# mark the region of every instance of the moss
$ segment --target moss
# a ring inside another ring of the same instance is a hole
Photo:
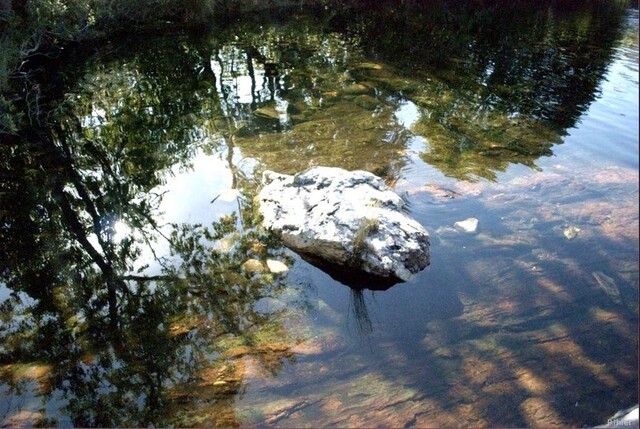
[[[350,261],[354,262],[360,259],[362,255],[366,252],[369,247],[367,240],[372,234],[378,231],[379,227],[379,220],[376,218],[364,218],[361,222],[354,236],[353,243],[353,247],[351,254]]]

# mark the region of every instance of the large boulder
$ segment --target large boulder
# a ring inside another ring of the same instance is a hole
[[[429,264],[429,236],[426,230],[416,221],[408,217],[404,212],[405,202],[378,177],[366,171],[348,171],[338,168],[315,167],[294,176],[267,171],[263,176],[264,186],[257,197],[264,226],[279,235],[286,246],[303,255],[349,268],[353,268],[378,276],[406,281]]]

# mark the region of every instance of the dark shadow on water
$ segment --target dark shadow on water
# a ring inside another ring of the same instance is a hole
[[[387,290],[396,285],[404,281],[394,276],[383,277],[371,274],[353,267],[350,267],[329,262],[310,255],[301,255],[302,259],[329,275],[334,280],[354,290],[365,290],[382,291]]]

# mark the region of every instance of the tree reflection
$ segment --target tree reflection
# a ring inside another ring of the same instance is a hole
[[[234,371],[226,380],[220,370],[231,349],[245,347],[244,353],[264,355],[265,345],[275,341],[286,345],[286,335],[276,314],[265,314],[254,311],[254,302],[266,296],[275,296],[283,286],[280,278],[268,273],[257,276],[238,269],[247,256],[264,257],[256,244],[264,238],[257,233],[248,232],[239,238],[237,252],[223,254],[202,243],[205,238],[210,243],[237,232],[235,219],[231,216],[214,225],[212,230],[200,226],[184,225],[178,228],[172,238],[173,248],[182,264],[154,277],[126,276],[127,293],[118,297],[117,327],[109,326],[101,316],[95,286],[84,279],[53,290],[51,306],[46,310],[30,306],[26,297],[17,294],[3,305],[4,326],[2,333],[2,362],[12,364],[3,367],[4,376],[12,378],[21,365],[50,365],[50,372],[41,375],[37,380],[51,400],[62,399],[66,402],[63,414],[69,417],[75,426],[140,426],[150,424],[168,424],[180,414],[166,415],[170,406],[181,409],[188,405],[183,394],[175,393],[188,390],[185,385],[210,384],[215,391],[218,382],[223,382],[218,397],[236,393],[243,375]],[[267,372],[277,370],[281,359],[289,359],[291,355],[286,346],[268,350],[269,361],[263,361]],[[216,371],[217,380],[207,380],[208,371]],[[229,383],[235,383],[236,388],[229,390]],[[198,401],[201,395],[190,399]]]
[[[40,415],[39,424],[56,424],[55,418],[68,418],[75,427],[173,425],[190,403],[201,400],[176,393],[207,381],[207,372],[223,366],[229,350],[245,346],[244,354],[265,356],[265,345],[278,339],[282,346],[269,349],[269,359],[262,361],[267,372],[277,371],[281,360],[291,358],[278,314],[262,314],[253,309],[259,299],[276,295],[283,286],[281,277],[270,272],[256,273],[240,269],[246,259],[286,258],[279,247],[255,227],[255,216],[250,196],[239,198],[239,213],[223,217],[209,228],[190,224],[163,226],[158,212],[161,196],[155,193],[176,163],[187,167],[200,143],[217,132],[216,118],[223,118],[212,80],[202,81],[198,75],[200,57],[189,51],[169,55],[169,48],[162,62],[149,61],[150,56],[138,55],[115,74],[102,65],[93,71],[93,86],[68,85],[87,90],[78,101],[74,92],[67,92],[67,101],[50,99],[53,109],[45,111],[24,132],[20,141],[2,146],[3,179],[0,195],[2,210],[0,280],[13,295],[3,303],[0,358],[2,379],[10,386],[5,395],[18,397],[28,392],[33,381],[43,402],[64,404],[53,416]],[[158,240],[168,240],[176,264],[155,254],[162,269],[159,275],[151,275],[135,264],[145,249],[153,248]],[[238,393],[242,373],[225,375],[221,370],[215,373],[222,378],[208,383],[224,397]],[[233,163],[233,145],[220,152],[232,166],[233,186],[241,189],[251,182]],[[134,232],[121,238],[116,230],[123,223]],[[237,418],[227,412],[222,425],[237,424]],[[20,409],[1,410],[7,418]],[[216,144],[209,143],[203,150],[217,151]],[[25,373],[25,366],[42,369]],[[194,420],[178,420],[189,427]]]
[[[249,24],[244,25],[235,43],[221,46],[213,52],[211,57],[214,71],[219,80],[218,87],[220,99],[224,101],[223,110],[234,118],[234,143],[245,155],[257,158],[267,168],[288,173],[298,172],[312,165],[330,165],[353,169],[366,169],[394,180],[405,162],[403,152],[406,139],[401,127],[394,123],[393,114],[395,105],[376,93],[376,88],[359,85],[351,75],[349,68],[352,61],[361,57],[359,53],[340,33],[323,34],[317,22],[304,20],[286,25],[265,27]]]
[[[407,99],[417,106],[420,115],[409,131],[426,138],[429,147],[420,157],[448,175],[464,179],[493,178],[514,162],[535,168],[538,157],[551,155],[553,146],[561,143],[567,129],[573,127],[597,95],[597,89],[612,58],[614,43],[620,38],[625,3],[588,2],[581,6],[552,3],[513,2],[508,5],[495,2],[462,3],[445,1],[411,2],[387,1],[361,8],[343,5],[327,23],[332,32],[304,20],[290,25],[263,27],[256,24],[244,24],[234,44],[222,45],[211,55],[219,81],[218,92],[226,104],[225,111],[234,116],[236,144],[247,155],[258,158],[266,167],[291,174],[316,164],[365,169],[394,180],[405,163],[404,154],[410,134],[396,121],[395,112]],[[269,65],[277,65],[279,76],[269,75]]]
[[[561,142],[566,130],[574,126],[598,94],[598,87],[612,58],[614,44],[622,36],[625,2],[587,2],[580,5],[564,2],[457,2],[435,0],[424,2],[380,2],[373,11],[355,9],[351,18],[362,22],[355,32],[366,55],[392,66],[386,70],[368,69],[360,71],[361,79],[373,79],[403,94],[420,107],[421,117],[412,130],[428,139],[429,149],[421,157],[448,175],[465,179],[480,177],[494,179],[496,171],[503,171],[512,163],[521,163],[534,168],[537,157],[552,155],[552,146]]]

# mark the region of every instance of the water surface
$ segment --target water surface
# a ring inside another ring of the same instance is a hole
[[[617,410],[638,403],[638,11],[618,5],[588,2],[572,6],[466,6],[442,3],[363,11],[352,9],[320,17],[295,14],[281,20],[244,20],[204,35],[174,35],[110,45],[64,73],[64,95],[50,95],[48,122],[34,125],[31,137],[15,147],[3,146],[1,274],[0,417],[3,425],[86,426],[405,426],[582,426],[602,423]],[[360,291],[347,287],[282,246],[259,227],[253,200],[262,170],[296,173],[316,164],[375,172],[409,201],[410,212],[431,234],[432,264],[412,280],[381,291],[373,284]],[[454,229],[454,222],[472,217],[479,219],[479,231],[470,235]],[[284,262],[289,272],[271,272],[266,262]]]

